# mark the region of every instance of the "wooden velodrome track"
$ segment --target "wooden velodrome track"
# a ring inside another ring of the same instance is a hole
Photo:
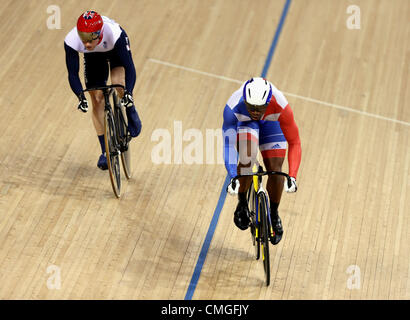
[[[265,288],[262,262],[254,260],[249,233],[238,230],[232,222],[236,198],[220,196],[226,176],[225,167],[216,155],[219,151],[217,143],[206,152],[205,145],[214,141],[206,132],[220,130],[224,105],[233,91],[248,78],[261,75],[285,5],[285,0],[244,0],[48,1],[2,0],[0,19],[2,23],[0,65],[0,299],[185,299],[196,266],[203,267],[191,292],[192,299],[410,299],[410,99],[409,68],[410,2],[406,0],[294,0],[290,3],[266,77],[286,94],[293,109],[301,136],[303,153],[296,194],[284,194],[280,208],[285,234],[280,244],[271,248],[271,285]],[[133,179],[124,182],[121,199],[114,198],[107,173],[95,167],[100,150],[90,116],[77,111],[77,101],[68,84],[63,45],[64,37],[75,24],[78,16],[87,9],[93,9],[118,21],[129,34],[137,75],[134,95],[143,124],[142,135],[132,142]],[[171,163],[155,163],[151,155],[160,142],[154,138],[155,132],[169,132]],[[360,29],[349,30],[347,7],[354,4],[360,8]],[[52,4],[61,9],[61,29],[48,29],[47,20],[54,12],[46,10]],[[203,138],[203,154],[191,153],[192,131]],[[197,261],[209,229],[214,233],[202,265]],[[224,204],[215,229],[209,227],[219,202]],[[182,151],[197,156],[198,164],[179,160]],[[181,126],[186,136],[182,142],[178,137]]]

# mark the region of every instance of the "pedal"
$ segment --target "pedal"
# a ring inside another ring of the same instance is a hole
[[[277,235],[276,234],[271,225],[270,230],[270,237],[273,238]]]

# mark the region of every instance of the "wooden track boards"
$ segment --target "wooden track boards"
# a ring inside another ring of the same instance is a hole
[[[222,110],[231,93],[247,78],[261,74],[285,1],[105,1],[53,1],[61,9],[62,29],[49,31],[46,25],[48,1],[5,1],[0,16],[6,23],[0,39],[4,45],[0,57],[0,110],[0,288],[1,299],[183,299],[185,295],[226,176],[226,171],[218,156],[217,138],[211,139],[206,132],[217,133],[222,124]],[[254,261],[249,232],[236,229],[233,223],[234,197],[226,199],[193,299],[410,299],[409,237],[410,187],[410,113],[406,104],[409,100],[409,1],[355,1],[361,10],[361,30],[349,30],[346,26],[348,1],[324,0],[293,0],[266,77],[284,92],[292,107],[301,133],[303,158],[298,178],[299,191],[293,195],[284,194],[280,208],[285,233],[281,243],[271,249],[271,286],[264,288],[262,262]],[[118,21],[129,34],[138,79],[133,93],[143,124],[142,135],[132,142],[133,179],[123,183],[123,195],[118,201],[112,193],[108,174],[96,168],[99,146],[90,118],[76,110],[77,100],[69,88],[64,58],[63,40],[82,11],[92,8]],[[171,140],[171,164],[155,164],[151,154],[159,142],[154,137],[168,132]],[[202,162],[188,165],[190,142],[203,136]],[[348,289],[349,266],[360,267],[360,289]],[[61,288],[51,290],[48,285],[55,280],[55,267],[61,272]],[[206,143],[214,141],[214,146],[207,150]]]

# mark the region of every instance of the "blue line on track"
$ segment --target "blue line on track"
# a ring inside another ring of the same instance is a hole
[[[185,300],[191,300],[193,295],[206,257],[218,220],[223,207],[226,196],[226,189],[230,181],[229,175],[227,175],[224,182],[216,208],[205,238],[194,272],[186,294]]]
[[[280,34],[284,24],[285,19],[287,15],[291,0],[286,0],[285,6],[284,6],[281,17],[279,22],[269,51],[265,63],[261,76],[262,78],[266,77],[268,69],[269,69],[273,56],[275,49],[276,49]]]
[[[189,285],[186,293],[185,300],[191,300],[195,291],[210,245],[217,225],[218,220],[224,204],[227,192],[226,193],[226,189],[230,181],[229,175],[227,175],[223,184],[219,199],[216,207],[201,250]],[[264,65],[261,77],[266,77],[267,72],[270,66],[279,38],[285,19],[287,15],[291,0],[286,0],[275,34]]]

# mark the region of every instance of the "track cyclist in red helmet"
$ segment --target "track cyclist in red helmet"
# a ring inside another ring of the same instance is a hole
[[[83,88],[79,76],[79,53],[84,53],[84,72],[85,84],[87,88],[106,85],[110,71],[111,73],[111,83],[116,84],[122,84],[127,89],[117,88],[122,103],[125,107],[128,120],[128,128],[132,137],[139,136],[141,129],[141,122],[134,105],[132,94],[136,79],[136,73],[131,53],[128,36],[118,23],[93,11],[86,11],[77,19],[77,25],[67,35],[64,42],[69,81],[71,88],[79,100],[78,109],[84,112],[88,112],[88,101],[82,92]],[[104,100],[102,91],[93,89],[90,93],[93,108],[92,119],[100,144],[102,153],[99,158],[97,165],[100,169],[104,170],[108,169],[104,141]]]
[[[239,89],[232,94],[225,107],[223,115],[224,157],[226,168],[231,179],[227,189],[231,195],[238,195],[238,204],[234,214],[234,222],[239,229],[246,230],[250,222],[246,193],[252,183],[252,177],[244,177],[235,182],[231,181],[235,176],[241,174],[252,174],[251,168],[257,161],[258,148],[260,150],[267,171],[281,171],[286,153],[287,144],[289,144],[288,158],[289,168],[292,184],[288,186],[283,177],[275,175],[269,176],[266,188],[269,194],[272,226],[275,232],[275,237],[271,239],[273,244],[278,244],[283,234],[283,227],[278,212],[281,195],[285,186],[285,192],[297,192],[296,178],[301,159],[301,146],[298,127],[295,122],[292,110],[283,94],[273,84],[262,78],[252,78],[244,83]]]

